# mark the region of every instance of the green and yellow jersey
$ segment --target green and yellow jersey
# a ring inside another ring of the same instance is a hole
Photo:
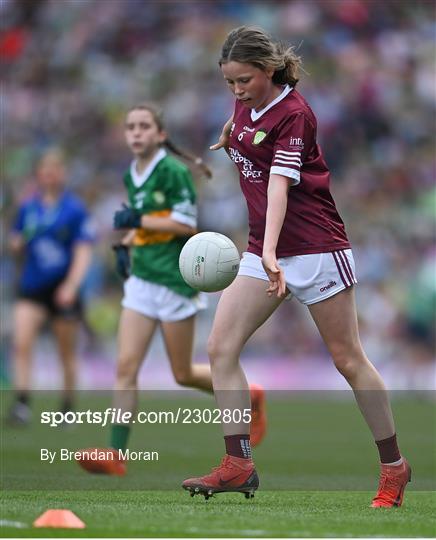
[[[124,177],[124,183],[126,187],[130,206],[147,215],[169,217],[174,220],[195,228],[197,224],[196,195],[191,173],[185,165],[160,149],[140,176],[136,170],[136,161],[132,162],[129,170]],[[140,278],[169,288],[177,293],[187,297],[194,297],[198,292],[185,283],[180,273],[178,263],[180,252],[187,239],[170,233],[137,229],[132,246],[132,274]]]

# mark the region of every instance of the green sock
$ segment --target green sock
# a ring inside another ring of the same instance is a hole
[[[113,425],[111,429],[110,447],[115,449],[125,451],[127,446],[127,443],[130,432],[130,426],[126,425]]]

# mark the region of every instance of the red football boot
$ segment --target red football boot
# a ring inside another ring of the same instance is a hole
[[[76,458],[76,460],[82,468],[91,473],[100,474],[124,476],[126,473],[126,463],[121,459],[118,451],[114,449],[100,448],[87,448],[89,449],[80,450],[81,456]]]
[[[251,446],[254,447],[260,444],[264,437],[266,432],[267,422],[265,400],[265,391],[260,385],[254,384],[250,384],[251,412],[250,440]]]
[[[384,507],[385,508],[398,507],[402,504],[404,493],[407,483],[411,481],[411,469],[407,461],[403,457],[403,464],[396,466],[381,464],[381,471],[379,484],[377,493],[372,502],[371,507],[376,508]]]
[[[248,459],[231,456],[226,454],[221,463],[218,467],[213,468],[211,473],[202,477],[186,479],[181,486],[186,490],[190,491],[191,496],[198,494],[204,495],[206,500],[215,493],[226,492],[239,492],[244,493],[246,498],[252,498],[259,485],[259,479],[252,460]]]

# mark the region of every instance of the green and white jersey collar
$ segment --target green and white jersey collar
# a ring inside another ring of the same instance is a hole
[[[134,185],[137,189],[144,184],[148,179],[151,175],[159,162],[167,156],[167,152],[163,149],[159,149],[149,164],[145,169],[140,176],[137,172],[136,168],[137,160],[135,160],[131,163],[130,170],[130,174]]]

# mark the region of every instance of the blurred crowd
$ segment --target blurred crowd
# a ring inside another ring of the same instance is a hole
[[[318,138],[332,173],[332,190],[353,246],[359,282],[358,297],[362,339],[371,359],[377,366],[387,365],[413,378],[421,366],[427,371],[434,361],[434,314],[436,295],[434,221],[436,207],[434,141],[436,95],[435,82],[435,9],[433,1],[305,0],[272,1],[36,0],[2,0],[0,41],[2,86],[2,228],[8,230],[16,203],[34,189],[34,163],[41,150],[56,143],[68,153],[70,186],[85,198],[96,223],[99,239],[87,285],[87,324],[97,348],[111,342],[118,316],[121,285],[116,277],[110,249],[112,214],[125,198],[122,176],[131,159],[123,141],[123,122],[126,109],[139,101],[154,100],[164,108],[168,132],[177,144],[202,156],[214,171],[214,180],[206,181],[197,175],[201,230],[216,230],[232,237],[242,252],[246,245],[246,211],[234,168],[223,151],[212,153],[207,148],[215,142],[234,104],[217,65],[221,45],[228,31],[242,24],[258,24],[286,43],[294,45],[305,63],[298,87],[318,117]],[[246,351],[246,355],[281,356],[296,362],[327,355],[305,310],[294,301],[285,303],[270,322],[254,336]],[[2,245],[2,311],[6,314],[12,301],[15,266]],[[211,308],[203,317],[198,334],[198,355],[202,355],[217,295],[211,295]],[[8,333],[7,316],[1,330]]]

